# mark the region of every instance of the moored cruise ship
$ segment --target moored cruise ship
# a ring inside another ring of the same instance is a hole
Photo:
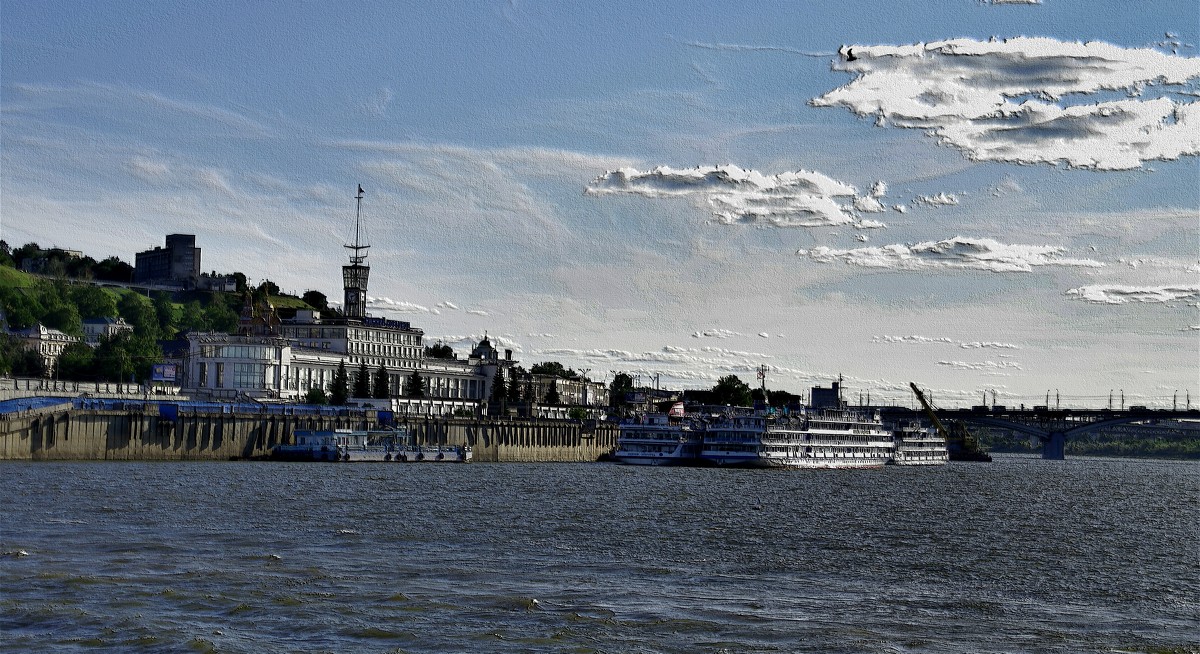
[[[949,456],[946,441],[937,433],[936,429],[924,427],[919,424],[904,424],[897,427],[894,432],[895,446],[895,451],[892,462],[897,465],[943,465],[948,462]]]
[[[828,408],[803,411],[795,414],[777,414],[729,415],[709,423],[704,434],[700,456],[702,460],[729,467],[858,468],[883,466],[892,459],[895,449],[892,433],[884,428],[878,413],[866,414],[843,408]]]
[[[698,461],[702,432],[695,422],[683,415],[682,404],[678,404],[669,414],[647,413],[621,423],[615,452],[612,457],[621,463],[635,465],[695,465]]]

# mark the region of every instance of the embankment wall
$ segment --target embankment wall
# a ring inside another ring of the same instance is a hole
[[[65,408],[0,417],[0,460],[223,460],[267,457],[275,446],[292,442],[296,429],[374,428],[365,418],[349,416],[303,416],[248,414],[215,414],[164,416],[155,411],[114,411]],[[573,421],[445,418],[402,420],[416,436],[417,443],[472,447],[475,462],[557,462],[594,461],[615,448],[617,431],[610,424],[588,429]]]

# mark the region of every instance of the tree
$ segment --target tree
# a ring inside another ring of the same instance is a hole
[[[81,342],[75,342],[66,346],[56,362],[57,374],[58,379],[79,380],[92,380],[96,378],[95,363],[95,352],[91,346]]]
[[[223,333],[233,333],[237,331],[239,322],[239,316],[238,312],[229,307],[224,301],[215,301],[204,310],[206,324],[213,331]]]
[[[183,305],[178,324],[179,331],[182,333],[193,332],[205,332],[211,329],[210,323],[204,309],[198,300],[193,300]]]
[[[569,378],[573,378],[575,375],[574,371],[570,371],[557,361],[550,361],[541,363],[533,364],[530,369],[531,374],[553,375],[557,377]]]
[[[21,348],[15,352],[12,361],[12,375],[19,377],[44,377],[48,371],[43,358],[39,353],[31,349]]]
[[[348,382],[348,373],[347,373],[344,359],[339,364],[338,368],[334,375],[330,392],[329,399],[329,404],[341,406],[346,404],[349,391]]]
[[[134,269],[131,265],[122,261],[117,256],[111,256],[94,265],[92,269],[94,279],[127,283],[132,281]]]
[[[559,394],[556,387],[556,381],[552,380],[549,388],[544,398],[544,404],[557,405],[561,403]]]
[[[525,375],[524,370],[519,366],[514,366],[509,370],[510,376],[508,381],[507,394],[507,399],[509,403],[514,404],[520,403],[522,399],[520,379]]]
[[[507,390],[504,378],[504,374],[502,370],[497,370],[495,375],[492,381],[492,385],[489,397],[489,404],[495,407],[502,407],[507,398]]]
[[[368,398],[372,396],[371,389],[370,376],[365,362],[361,362],[356,374],[353,389],[353,397],[358,398]]]
[[[750,387],[735,375],[728,375],[719,379],[717,383],[712,389],[714,401],[719,404],[725,404],[735,406],[751,406],[751,400]]]
[[[455,359],[456,355],[451,347],[440,342],[432,346],[426,346],[424,349],[424,356],[427,358],[450,359]]]
[[[375,373],[373,395],[374,399],[388,399],[390,396],[390,378],[387,369],[381,364]]]
[[[132,336],[127,333],[122,333],[109,338],[102,339],[95,352],[94,363],[94,369],[98,378],[103,381],[126,382],[135,374],[133,360],[130,354]]]
[[[163,292],[159,292],[154,295],[153,304],[159,327],[159,331],[160,337],[166,339],[172,338],[176,335],[179,320],[178,312],[174,303],[172,302],[170,294]]]
[[[405,396],[409,398],[420,399],[425,397],[426,393],[425,383],[418,370],[414,370],[412,374],[408,379],[406,386],[406,391]]]
[[[310,388],[306,393],[304,401],[305,404],[318,404],[322,405],[327,403],[327,398],[325,393],[322,389],[316,388]]]
[[[633,380],[631,376],[622,372],[615,375],[610,385],[610,403],[615,407],[622,407],[626,405],[626,394],[633,390]]]
[[[0,304],[4,309],[9,327],[16,330],[28,328],[38,323],[46,312],[34,287],[10,287],[8,288],[0,288]]]
[[[267,296],[281,296],[281,289],[273,282],[269,280],[264,280],[257,289],[260,294],[264,294]]]
[[[135,335],[157,339],[160,333],[158,317],[154,307],[150,300],[142,296],[132,293],[125,293],[118,302],[118,310],[121,316],[132,326]]]
[[[99,287],[91,284],[76,284],[70,290],[70,298],[77,308],[80,315],[85,318],[109,318],[116,317],[118,313],[116,301],[111,294]]]
[[[329,310],[327,296],[319,291],[309,290],[304,293],[301,298],[304,302],[314,309],[323,312]]]

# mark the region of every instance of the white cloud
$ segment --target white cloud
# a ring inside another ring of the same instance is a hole
[[[984,270],[994,272],[1027,272],[1038,266],[1104,267],[1103,263],[1091,260],[1062,258],[1065,248],[1053,246],[1003,244],[991,239],[956,236],[950,239],[907,245],[900,244],[844,250],[839,250],[821,246],[809,250],[799,249],[796,254],[823,263],[839,260],[848,264],[866,267],[911,270],[935,268]]]
[[[723,329],[709,329],[707,330],[699,331],[692,334],[692,338],[718,338],[723,339],[732,337],[745,336],[744,334],[734,331]]]
[[[151,181],[156,182],[164,180],[170,173],[170,166],[164,161],[139,155],[130,158],[127,164],[128,169],[137,177],[145,181]]]
[[[1182,103],[1166,97],[1141,97],[1151,91],[1161,95],[1200,77],[1200,59],[1181,57],[1151,49],[1128,49],[1101,42],[1064,42],[1048,38],[1019,38],[985,41],[959,39],[903,46],[842,46],[836,69],[858,74],[857,79],[810,102],[817,107],[844,107],[862,116],[875,116],[879,125],[924,129],[941,141],[964,152],[970,159],[1027,164],[1062,162],[1071,167],[1111,170],[1140,168],[1148,160],[1174,160],[1181,156],[1200,154],[1200,102]],[[1105,91],[1127,92],[1127,99],[1072,105],[1062,101],[1066,97]]]
[[[895,343],[917,343],[921,344],[930,343],[954,343],[952,339],[945,337],[928,337],[916,335],[900,336],[883,335],[873,337],[872,342]]]
[[[386,297],[367,297],[367,306],[371,309],[388,312],[399,313],[427,313],[436,315],[440,315],[440,311],[435,308],[431,308],[405,301],[399,301]]]
[[[876,197],[870,196],[862,196],[856,198],[854,202],[854,208],[859,211],[867,213],[882,213],[886,211],[885,207]]]
[[[1005,349],[1019,349],[1017,345],[998,342],[964,342],[959,344],[960,347],[966,349],[980,349],[984,348]]]
[[[457,310],[460,308],[451,302],[447,301],[442,301],[444,302],[439,302],[436,306],[440,308],[447,308],[453,310]]]
[[[1066,294],[1090,303],[1109,304],[1124,304],[1129,302],[1164,303],[1181,300],[1200,298],[1200,285],[1173,285],[1153,287],[1142,287],[1115,285],[1091,285],[1067,290]]]
[[[934,207],[939,206],[950,206],[959,204],[958,198],[954,195],[948,194],[943,192],[933,196],[918,196],[914,198],[914,202]]]
[[[1020,364],[1015,362],[1009,361],[994,362],[994,361],[973,362],[953,361],[937,361],[938,365],[960,370],[993,370],[1012,369],[1021,370]]]
[[[871,342],[895,344],[955,344],[964,349],[980,349],[984,348],[1005,349],[1019,349],[1018,345],[998,342],[957,342],[947,337],[929,337],[917,335],[897,336],[884,335],[873,337]]]
[[[483,317],[489,316],[489,313],[485,311],[476,309],[468,309],[465,313],[472,315],[485,316]]]
[[[610,171],[594,180],[585,190],[587,195],[630,194],[653,198],[696,198],[707,203],[717,221],[724,224],[762,224],[780,227],[816,227],[854,223],[854,217],[841,198],[857,198],[858,192],[854,187],[817,172],[804,170],[768,175],[730,165],[678,169],[662,166],[643,172],[629,167]]]

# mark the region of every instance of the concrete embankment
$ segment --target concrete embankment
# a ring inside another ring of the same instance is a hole
[[[151,403],[141,410],[74,409],[67,405],[0,416],[0,460],[223,460],[267,457],[275,446],[292,442],[296,429],[376,428],[372,421],[361,416],[312,416],[245,413],[163,415]],[[615,447],[617,431],[611,424],[588,429],[573,421],[445,418],[403,420],[421,445],[471,446],[475,462],[555,462],[594,461]]]

